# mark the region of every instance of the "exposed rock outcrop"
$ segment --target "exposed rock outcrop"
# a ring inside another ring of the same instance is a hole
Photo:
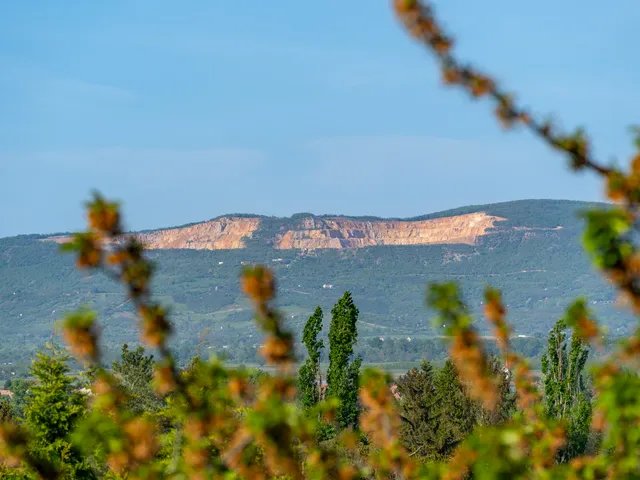
[[[251,238],[253,234],[260,226],[260,218],[254,217],[224,217],[188,226],[153,231],[134,234],[149,250],[162,249],[183,249],[206,250],[240,249],[245,247],[244,238]],[[69,241],[70,237],[51,237],[46,240],[64,243]]]
[[[239,217],[231,218],[224,217],[215,220],[180,228],[170,229],[138,234],[138,238],[143,242],[148,249],[186,249],[205,250],[238,249],[245,247],[244,238],[251,238],[260,225],[260,219]]]
[[[381,245],[475,244],[478,237],[486,235],[488,230],[494,227],[495,222],[506,219],[479,212],[469,214],[422,221],[359,221],[342,218],[329,219],[307,218],[302,221],[299,229],[286,231],[276,242],[276,249],[295,249],[358,248]]]
[[[387,245],[425,245],[462,244],[475,245],[480,237],[488,235],[504,218],[488,215],[482,211],[468,214],[418,221],[378,220],[357,220],[344,217],[324,218],[309,216],[290,224],[274,237],[261,239],[267,244],[271,244],[277,249],[300,249],[304,250],[327,249],[348,249]],[[222,217],[217,219],[193,225],[134,234],[149,250],[162,249],[183,249],[206,250],[241,249],[246,247],[245,239],[252,238],[261,225],[261,217]],[[69,237],[51,237],[45,240],[61,243],[69,241]]]

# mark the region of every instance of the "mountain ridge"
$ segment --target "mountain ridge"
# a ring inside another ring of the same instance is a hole
[[[256,235],[266,244],[278,249],[296,249],[309,250],[327,248],[343,249],[387,245],[420,245],[475,244],[478,238],[493,233],[502,228],[515,228],[542,229],[565,228],[561,225],[537,225],[515,218],[502,211],[517,209],[518,205],[536,205],[536,209],[550,204],[556,208],[561,205],[594,205],[598,204],[567,200],[521,200],[463,207],[406,218],[388,218],[372,216],[355,216],[324,214],[298,213],[288,217],[279,217],[248,214],[230,214],[218,216],[209,220],[176,226],[136,231],[127,234],[137,236],[151,250],[167,249],[223,250],[247,248],[247,242]],[[68,235],[57,234],[43,239],[62,243],[69,240]]]
[[[470,210],[476,211],[493,207],[514,206],[521,204],[533,203],[538,204],[547,203],[571,205],[570,204],[605,207],[610,205],[609,203],[566,199],[532,198],[488,203],[483,203],[460,206],[418,215],[404,217],[397,216],[354,215],[333,213],[317,214],[310,212],[299,212],[286,216],[271,215],[255,213],[227,213],[218,215],[205,220],[195,221],[173,225],[131,230],[127,230],[126,233],[148,233],[160,230],[167,230],[187,227],[212,221],[230,217],[243,218],[277,219],[292,220],[301,216],[310,216],[318,218],[344,218],[353,220],[372,221],[378,220],[385,221],[416,221],[447,216],[452,216]],[[0,240],[8,238],[38,236],[42,237],[65,236],[71,235],[73,231],[58,231],[45,233],[23,233],[1,237]]]

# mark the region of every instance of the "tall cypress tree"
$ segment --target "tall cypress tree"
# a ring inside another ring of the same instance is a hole
[[[322,382],[320,367],[320,358],[324,345],[322,341],[317,338],[322,329],[323,317],[323,311],[319,305],[313,314],[306,322],[303,332],[303,342],[309,355],[299,370],[298,379],[302,407],[308,409],[314,406],[321,400]]]
[[[340,428],[357,427],[359,414],[358,405],[359,374],[361,363],[361,357],[354,358],[353,348],[357,338],[357,323],[359,311],[354,303],[350,292],[346,291],[343,296],[333,307],[329,333],[329,366],[327,374],[327,396],[336,398],[340,400],[340,406],[337,412],[336,419]]]
[[[567,438],[567,444],[558,452],[558,461],[565,462],[581,454],[585,451],[589,433],[592,408],[584,383],[583,372],[589,353],[586,343],[577,336],[574,332],[571,338],[571,343],[567,352],[567,336],[564,332],[567,327],[566,321],[560,318],[549,333],[547,351],[542,358],[542,371],[544,376],[545,408],[547,415],[551,418],[566,420],[568,425]]]

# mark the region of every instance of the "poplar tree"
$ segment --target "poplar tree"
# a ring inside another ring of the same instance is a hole
[[[303,343],[305,346],[308,354],[307,358],[299,370],[298,379],[301,402],[303,408],[309,409],[316,405],[322,398],[322,380],[320,366],[320,361],[322,350],[324,347],[323,341],[317,338],[322,329],[323,317],[323,312],[320,306],[318,306],[312,316],[310,316],[305,325],[303,332]]]
[[[547,351],[542,358],[542,371],[544,376],[545,410],[549,418],[562,419],[567,422],[567,444],[558,452],[558,461],[565,462],[585,452],[589,433],[592,408],[584,383],[583,372],[589,353],[586,343],[573,332],[568,352],[566,329],[568,325],[564,319],[559,319],[549,333]]]
[[[341,428],[356,427],[358,423],[359,411],[358,405],[359,373],[362,360],[359,356],[355,358],[353,348],[357,338],[357,323],[359,312],[353,301],[351,293],[347,290],[343,296],[334,306],[331,311],[332,315],[329,332],[329,366],[327,374],[327,396],[339,399],[340,403],[336,416],[337,423]]]

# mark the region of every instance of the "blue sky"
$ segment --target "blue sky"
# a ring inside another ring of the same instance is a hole
[[[46,233],[83,228],[82,205],[94,187],[123,202],[128,226],[137,229],[176,225],[237,211],[283,216],[302,211],[387,216],[410,216],[465,205],[529,198],[602,199],[600,183],[591,177],[569,174],[562,159],[525,133],[504,134],[491,118],[488,104],[470,102],[459,92],[441,88],[433,60],[406,36],[394,20],[387,0],[262,1],[114,0],[103,2],[68,0],[61,2],[0,1],[0,236],[28,233]],[[556,114],[565,126],[585,125],[593,135],[598,155],[623,159],[631,153],[627,125],[640,121],[640,104],[637,20],[640,10],[637,0],[609,2],[566,0],[533,2],[451,0],[436,2],[438,15],[457,38],[459,55],[492,72],[538,112]]]

